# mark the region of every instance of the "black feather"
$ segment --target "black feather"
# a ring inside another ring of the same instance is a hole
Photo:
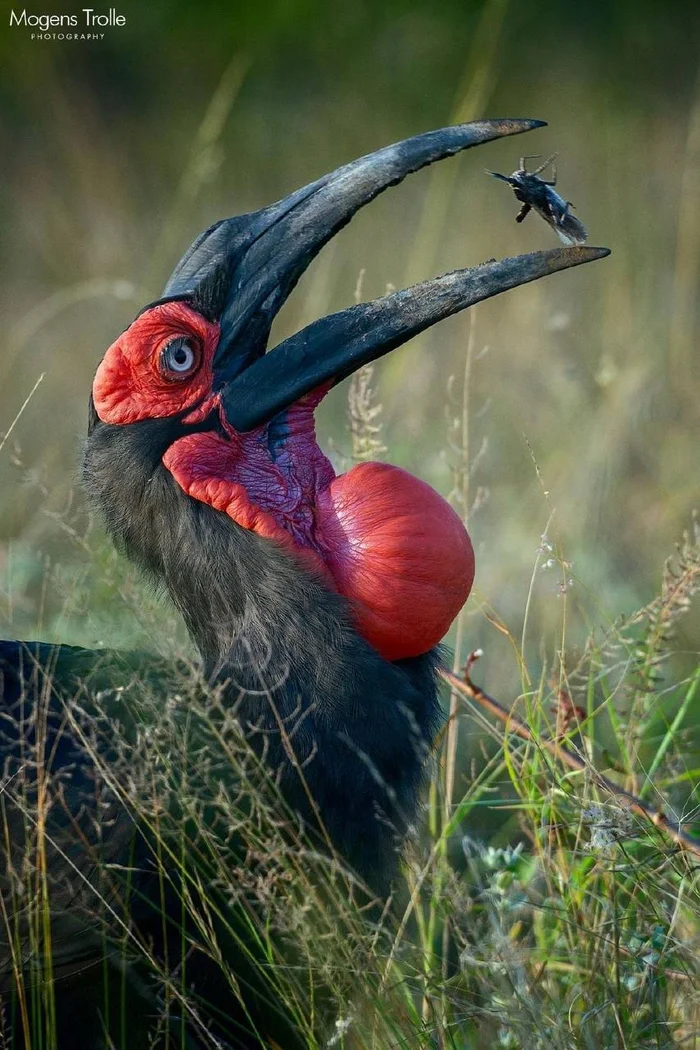
[[[415,817],[419,788],[439,718],[434,653],[393,664],[385,660],[354,631],[345,602],[273,544],[237,526],[228,517],[186,496],[161,464],[163,452],[183,431],[178,420],[157,420],[116,428],[93,420],[85,453],[84,481],[118,547],[168,590],[202,656],[201,673],[195,675],[150,656],[16,642],[1,643],[0,658],[4,687],[0,724],[5,791],[0,794],[7,850],[0,885],[5,903],[15,909],[18,868],[38,865],[34,815],[48,782],[47,861],[59,1049],[102,1050],[105,991],[117,998],[126,994],[130,1050],[145,1050],[161,1007],[157,986],[137,954],[105,948],[120,925],[130,925],[156,958],[176,966],[183,944],[181,892],[177,875],[164,892],[154,859],[158,847],[140,817],[128,752],[174,696],[190,688],[189,705],[215,691],[236,721],[310,843],[335,850],[380,901],[389,892],[406,830]],[[216,933],[243,994],[243,1005],[207,954],[190,949],[198,930],[186,935],[188,986],[205,1004],[206,1023],[228,1046],[260,1046],[259,1031],[287,1048],[304,1045],[280,1003],[271,998],[262,967],[239,945],[235,914]],[[23,1042],[9,940],[0,932],[0,994],[7,1003],[17,1050]],[[26,973],[41,972],[44,962],[28,928],[20,930]],[[161,1045],[198,1045],[189,1024],[173,1019]],[[198,862],[200,881],[216,877]],[[119,1017],[108,1036],[119,1045]],[[128,870],[128,894],[117,871]]]

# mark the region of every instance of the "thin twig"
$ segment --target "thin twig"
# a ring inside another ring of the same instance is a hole
[[[46,372],[40,374],[33,387],[27,396],[12,422],[0,441],[0,453],[4,446],[39,386],[45,377]]]
[[[684,831],[682,825],[670,819],[662,812],[650,806],[597,771],[588,763],[552,738],[537,739],[525,723],[516,715],[509,711],[472,681],[467,671],[461,678],[444,666],[440,666],[440,674],[449,686],[462,697],[475,702],[505,724],[508,731],[527,741],[535,743],[571,769],[584,772],[592,776],[597,785],[623,801],[630,812],[648,820],[658,829],[665,834],[680,848],[700,858],[700,841]]]

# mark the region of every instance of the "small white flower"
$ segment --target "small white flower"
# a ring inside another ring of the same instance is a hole
[[[591,825],[591,836],[588,849],[593,850],[608,851],[618,842],[633,835],[634,831],[634,820],[633,815],[617,806],[604,806],[597,804],[592,804],[582,811],[582,819]]]
[[[347,1033],[351,1026],[354,1019],[350,1013],[347,1017],[335,1019],[335,1032],[328,1041],[326,1045],[329,1049],[337,1045]]]

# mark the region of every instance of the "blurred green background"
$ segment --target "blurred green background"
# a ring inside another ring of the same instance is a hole
[[[492,691],[511,690],[519,673],[507,637],[481,614],[486,607],[519,639],[541,534],[572,567],[537,568],[530,606],[530,663],[652,598],[663,567],[697,506],[700,418],[697,291],[700,275],[700,7],[695,0],[590,0],[585,5],[547,0],[385,0],[381,3],[200,3],[190,0],[117,3],[129,23],[98,42],[31,41],[26,29],[8,28],[9,3],[0,28],[0,309],[2,313],[0,433],[15,423],[0,450],[1,632],[95,643],[158,644],[168,620],[145,620],[143,591],[89,530],[77,479],[89,384],[100,356],[142,304],[157,296],[173,264],[200,229],[219,217],[259,207],[355,156],[423,130],[484,115],[546,118],[550,126],[529,136],[493,144],[414,176],[367,208],[319,257],[280,316],[274,338],[353,301],[361,272],[363,297],[487,258],[556,246],[553,232],[535,216],[516,226],[514,198],[483,169],[514,170],[520,153],[558,153],[559,186],[589,229],[591,243],[611,246],[611,258],[509,293],[439,326],[381,363],[376,372],[388,457],[450,493],[461,453],[448,450],[448,418],[461,416],[461,387],[469,338],[473,348],[469,397],[470,526],[478,556],[476,591],[465,624],[465,646],[485,646],[483,676]],[[319,433],[340,461],[349,446],[344,389],[329,396],[319,415]],[[698,616],[687,618],[679,649],[698,649]],[[79,11],[79,5],[45,3],[38,11]],[[453,373],[457,400],[448,407],[447,384]]]

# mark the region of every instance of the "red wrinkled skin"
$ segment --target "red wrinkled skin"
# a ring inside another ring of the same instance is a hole
[[[241,526],[278,543],[291,552],[303,555],[303,560],[332,585],[325,563],[317,552],[315,510],[319,495],[335,477],[332,466],[317,444],[313,411],[326,392],[326,387],[303,398],[284,413],[279,435],[275,434],[275,421],[243,434],[236,432],[222,419],[228,438],[212,433],[197,433],[186,435],[173,443],[163,457],[163,463],[187,494],[227,514]]]
[[[208,321],[181,301],[175,301],[157,305],[140,315],[108,349],[97,371],[93,384],[93,399],[98,416],[105,423],[122,425],[150,418],[162,418],[174,415],[190,407],[199,408],[201,403],[212,394],[213,374],[211,364],[219,336],[219,326]],[[201,355],[201,366],[190,375],[176,380],[163,377],[158,366],[160,354],[167,344],[178,336],[186,336]],[[187,421],[193,422],[205,416],[210,409],[210,404]]]
[[[315,440],[314,410],[330,388],[329,384],[316,390],[261,427],[242,435],[231,429],[212,390],[212,361],[220,330],[181,302],[161,304],[142,314],[110,348],[98,370],[92,390],[97,413],[104,422],[118,424],[173,415],[190,409],[186,422],[196,422],[218,406],[226,437],[212,432],[187,434],[170,445],[162,461],[180,487],[190,496],[226,514],[240,526],[277,543],[348,599],[357,629],[386,659],[395,660],[420,655],[439,643],[469,595],[474,577],[474,556],[469,536],[456,512],[431,487],[400,468],[385,463],[361,463],[338,478]],[[157,368],[161,349],[177,335],[184,335],[201,351],[201,366],[183,381],[167,381]]]

